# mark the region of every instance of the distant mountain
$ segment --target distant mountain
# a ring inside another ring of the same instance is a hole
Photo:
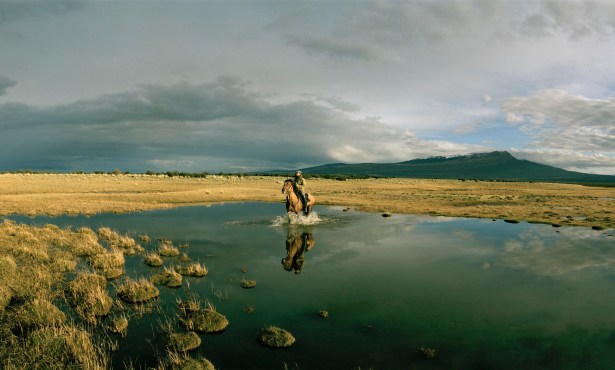
[[[451,179],[501,180],[510,181],[541,181],[615,186],[615,176],[590,174],[575,172],[516,158],[506,151],[497,151],[493,152],[450,157],[434,157],[417,159],[396,163],[369,163],[353,164],[335,163],[301,169],[306,174],[387,177],[418,178]]]

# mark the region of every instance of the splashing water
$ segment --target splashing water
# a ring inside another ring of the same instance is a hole
[[[314,210],[309,215],[297,214],[290,212],[283,216],[277,216],[272,222],[272,226],[295,225],[315,225],[323,221]]]

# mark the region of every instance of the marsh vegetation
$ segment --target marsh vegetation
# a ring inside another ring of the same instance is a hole
[[[118,276],[111,271],[123,270],[126,250],[135,250],[136,244],[133,239],[104,227],[95,232],[89,228],[61,228],[55,225],[29,226],[5,220],[0,225],[0,344],[0,367],[10,369],[105,369],[110,367],[110,354],[117,343],[104,332],[124,336],[129,329],[129,317],[148,313],[147,309],[139,308],[138,304],[156,299],[160,291],[146,278],[125,278],[116,282],[112,280]],[[194,333],[185,333],[172,333],[167,336],[169,353],[159,359],[159,367],[185,368],[194,362],[202,368],[214,368],[205,358],[197,360],[175,354],[198,347],[201,339]],[[181,276],[171,268],[165,268],[161,273],[151,278],[153,282],[172,287],[181,285]]]
[[[310,178],[310,191],[318,196],[318,204],[346,206],[353,209],[384,214],[412,214],[505,219],[555,224],[610,228],[615,227],[614,205],[615,199],[615,188],[552,183],[478,181],[384,178],[345,179]],[[283,202],[283,197],[278,191],[285,177],[262,176],[206,175],[200,177],[124,174],[0,174],[0,215],[17,214],[35,215],[92,214],[111,212],[121,213],[225,202],[244,202],[248,201]]]

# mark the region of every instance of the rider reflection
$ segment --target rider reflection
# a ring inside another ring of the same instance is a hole
[[[304,254],[310,250],[311,250],[315,243],[311,232],[305,232],[298,234],[294,233],[289,230],[286,240],[286,246],[287,256],[281,260],[282,267],[287,271],[294,271],[295,274],[299,274],[302,270],[305,260]]]

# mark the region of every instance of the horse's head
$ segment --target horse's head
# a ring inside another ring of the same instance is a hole
[[[293,192],[293,186],[292,181],[291,179],[287,179],[284,183],[282,190],[282,194],[283,193],[287,195],[291,192]]]

